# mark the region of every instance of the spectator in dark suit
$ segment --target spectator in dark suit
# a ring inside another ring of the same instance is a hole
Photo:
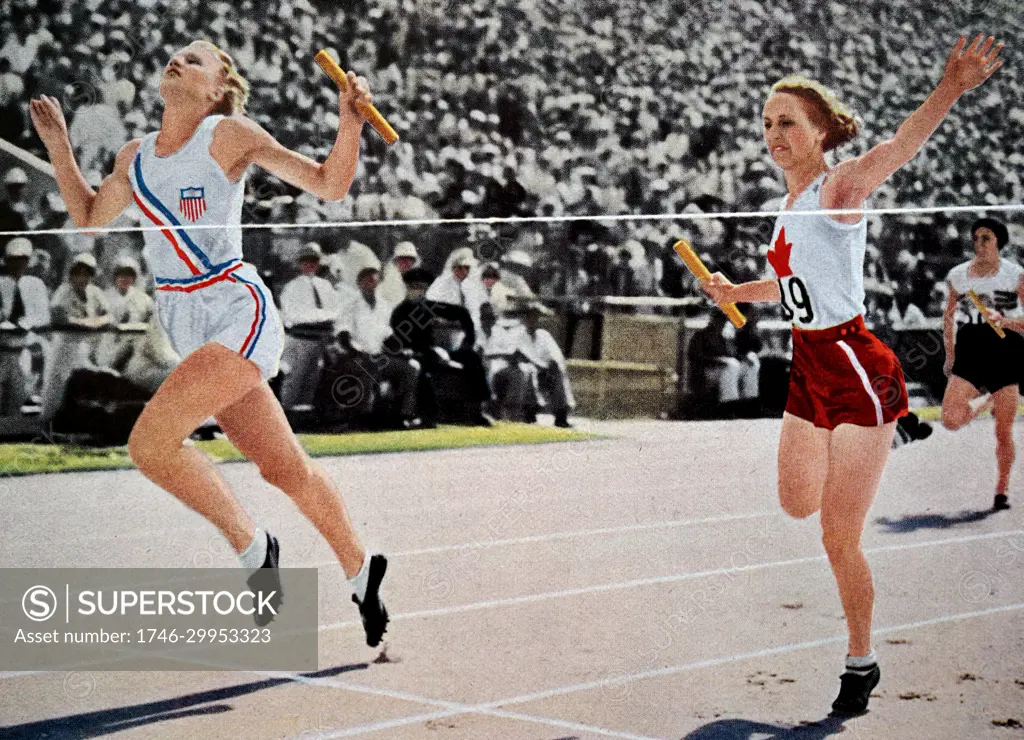
[[[28,229],[27,221],[28,207],[24,200],[23,193],[28,180],[26,172],[21,167],[13,167],[7,171],[4,177],[4,183],[7,197],[5,201],[0,204],[0,231],[22,231]]]
[[[690,377],[694,393],[700,406],[712,409],[729,404],[729,414],[738,409],[738,402],[754,402],[760,394],[759,385],[760,360],[758,354],[761,347],[755,321],[750,321],[742,330],[736,330],[729,322],[724,312],[715,310],[711,313],[709,325],[694,335],[689,346]]]
[[[33,251],[32,243],[25,236],[9,240],[5,248],[4,271],[0,278],[0,329],[5,330],[0,333],[0,415],[18,414],[29,395],[29,375],[25,370],[30,367],[28,346],[40,344],[41,338],[31,333],[33,328],[49,323],[49,299],[46,287],[39,278],[25,273]]]
[[[525,206],[528,196],[526,190],[518,180],[514,168],[506,167],[503,174],[504,185],[496,179],[491,179],[485,188],[484,201],[484,215],[494,217],[505,217],[526,215]]]
[[[396,307],[391,317],[392,335],[385,344],[385,350],[390,353],[409,353],[420,363],[421,369],[419,408],[423,424],[428,426],[435,425],[439,415],[451,418],[463,417],[470,423],[489,426],[490,422],[482,413],[482,407],[489,397],[489,390],[482,360],[473,348],[476,342],[476,333],[473,321],[467,309],[460,305],[426,299],[426,292],[435,277],[425,268],[412,268],[403,275],[407,291],[407,298]],[[441,374],[455,375],[460,379],[467,399],[468,410],[461,414],[455,410],[437,408],[437,395],[434,383]],[[442,335],[449,337],[448,341],[442,340]]]
[[[675,240],[674,238],[664,246],[660,257],[662,269],[659,285],[663,294],[667,297],[674,298],[683,298],[694,293],[688,289],[688,283],[690,279],[690,275],[683,262],[674,249]]]

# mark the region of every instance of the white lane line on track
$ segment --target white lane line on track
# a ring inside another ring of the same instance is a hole
[[[561,687],[493,702],[482,705],[489,708],[518,704],[625,682],[670,675],[686,671],[718,666],[739,661],[794,652],[847,641],[848,636],[844,634],[837,636],[756,651],[644,671],[605,679]],[[1024,601],[982,610],[938,617],[871,630],[874,636],[940,624],[999,614],[1024,609]]]
[[[469,704],[419,696],[400,691],[373,687],[336,680],[306,677],[299,674],[275,674],[249,671],[261,676],[290,678],[302,684],[353,691],[359,693],[438,707],[438,711],[428,712],[332,730],[321,730],[311,734],[303,733],[296,737],[306,740],[326,740],[381,731],[442,718],[468,714],[480,714],[494,717],[535,723],[626,740],[658,740],[650,737],[567,721],[504,710],[496,707]]]
[[[731,514],[694,519],[668,520],[581,530],[563,531],[512,538],[476,541],[427,547],[387,553],[388,557],[402,557],[523,544],[545,541],[637,531],[665,529],[779,516],[784,515],[778,510],[739,514]],[[108,542],[120,540],[153,540],[167,535],[168,529],[139,532],[130,532],[114,535],[104,534],[88,535],[77,538],[73,541],[84,544],[99,541]],[[181,538],[221,538],[218,533],[208,527],[176,528],[175,531]],[[338,563],[333,559],[307,565],[297,565],[288,567],[329,567]],[[50,540],[42,540],[42,544],[67,543],[67,538],[58,537]]]
[[[567,685],[546,690],[475,705],[466,705],[338,681],[325,681],[321,679],[302,679],[302,682],[310,682],[329,687],[429,704],[445,708],[437,712],[420,714],[324,732],[314,736],[319,740],[327,740],[365,734],[426,721],[430,719],[458,716],[462,714],[476,714],[538,722],[580,731],[622,738],[641,738],[639,736],[533,715],[521,715],[500,708],[619,684],[760,658],[790,653],[844,642],[849,638],[844,634],[837,636],[742,653],[629,674],[618,675],[613,678]],[[876,636],[934,625],[977,618],[1024,609],[1024,602],[934,618],[874,629],[871,633]]]
[[[627,740],[658,740],[660,739],[580,723],[544,716],[525,714],[503,710],[497,710],[486,708],[477,708],[475,712],[497,717],[544,724],[570,730],[576,732],[584,732]]]
[[[724,515],[697,519],[669,520],[573,531],[565,531],[503,539],[476,541],[386,553],[389,558],[405,557],[484,549],[533,543],[639,531],[679,528],[683,527],[782,516],[778,510],[740,514]],[[285,567],[296,567],[325,568],[338,565],[334,559],[308,565],[295,565],[289,564]],[[16,601],[21,597],[14,596],[9,598],[0,598],[0,604]],[[194,535],[207,534],[210,530],[196,528]],[[150,537],[166,534],[165,532],[146,533]],[[210,537],[220,537],[215,533],[210,533]],[[109,539],[105,536],[94,539]]]
[[[392,615],[393,621],[429,616],[437,616],[501,606],[545,600],[595,592],[616,590],[639,586],[686,580],[730,573],[737,573],[800,564],[827,559],[824,555],[779,561],[737,567],[684,573],[654,578],[607,584],[487,601],[430,610],[424,610]],[[1024,530],[1009,530],[940,540],[880,546],[866,549],[864,553],[888,552],[1000,538],[1024,534]],[[49,671],[0,671],[0,680],[41,674]],[[360,625],[360,621],[348,621],[319,626],[319,632]]]
[[[780,567],[786,567],[827,560],[827,556],[823,554],[785,560],[700,571],[694,571],[676,574],[580,587],[556,591],[525,595],[415,611],[392,615],[392,621],[426,617],[441,616],[504,606],[508,606],[574,596],[677,582],[720,575],[743,573]],[[1024,534],[1024,530],[1007,531],[920,542],[879,546],[864,549],[865,554],[899,551],[992,539]],[[320,632],[362,625],[360,621],[350,620],[319,626]]]
[[[361,729],[355,733],[345,730],[330,734],[329,737],[340,737],[351,734],[362,734],[368,731],[378,731],[441,718],[472,713],[531,722],[628,740],[658,740],[634,734],[618,732],[556,719],[551,719],[494,708],[480,708],[467,704],[419,696],[399,691],[368,686],[336,680],[308,676],[301,673],[277,671],[242,670],[237,672],[313,686],[340,689],[373,696],[438,707],[436,711],[371,723],[372,729]],[[40,673],[56,673],[52,671],[20,672],[22,676]],[[210,668],[223,668],[213,664],[196,661],[196,665],[205,665]],[[297,736],[306,740],[312,740],[308,731]],[[311,737],[320,739],[326,736],[316,731]],[[127,649],[125,652],[139,654],[136,650]],[[96,661],[101,664],[114,661]]]
[[[414,715],[317,733],[313,736],[318,740],[325,740],[371,733],[430,720],[467,714],[477,714],[539,723],[628,740],[655,740],[647,737],[550,718],[511,712],[499,708],[622,683],[670,675],[682,672],[820,647],[845,641],[846,634],[837,636],[661,668],[617,676],[613,678],[574,684],[475,705],[471,705],[424,697],[397,691],[334,680],[314,678],[282,672],[247,671],[252,674],[273,678],[289,678],[299,683],[321,686],[440,707],[438,711]],[[939,624],[965,620],[1024,609],[1024,603],[1015,603],[982,610],[933,618],[875,629],[871,633],[876,636]],[[19,672],[12,675],[29,675],[42,672]],[[298,737],[309,738],[309,733],[304,733]]]
[[[631,532],[678,528],[683,527],[782,516],[777,510],[744,514],[726,515],[696,519],[672,520],[581,530],[564,531],[535,535],[428,547],[387,553],[388,558],[406,557],[471,550],[488,549],[494,547],[512,546],[542,542]],[[308,567],[327,567],[338,564],[336,559],[317,563]]]
[[[341,729],[314,736],[315,740],[333,740],[337,738],[361,735],[395,727],[413,724],[430,719],[453,717],[468,714],[478,714],[498,718],[529,722],[580,732],[626,740],[660,740],[659,738],[618,731],[559,719],[499,710],[468,706],[457,710],[440,711],[432,714],[400,718],[379,723],[380,726],[367,725]]]

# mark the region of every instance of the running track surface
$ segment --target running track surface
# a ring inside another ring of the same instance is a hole
[[[580,740],[599,738],[1007,738],[1024,736],[1024,673],[1024,491],[1017,473],[1011,491],[1012,511],[990,515],[994,470],[992,421],[982,420],[955,434],[943,431],[893,454],[864,536],[876,586],[875,643],[884,675],[868,714],[841,722],[827,717],[846,650],[840,602],[821,545],[817,517],[795,522],[781,514],[775,495],[777,420],[704,423],[628,422],[589,425],[612,438],[590,442],[321,459],[344,489],[351,514],[368,542],[391,556],[383,591],[393,617],[385,664],[366,644],[342,574],[324,543],[284,495],[270,488],[248,462],[222,468],[252,514],[281,540],[283,566],[320,566],[320,670],[314,673],[206,672],[127,673],[87,671],[0,675],[0,737],[247,738],[386,738]],[[231,565],[233,556],[213,529],[132,470],[28,477],[0,481],[4,518],[0,563],[7,567],[174,567]]]

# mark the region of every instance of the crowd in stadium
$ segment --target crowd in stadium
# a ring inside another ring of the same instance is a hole
[[[554,426],[569,427],[568,416],[574,405],[565,356],[552,334],[540,326],[540,317],[550,313],[517,272],[513,262],[480,264],[469,247],[453,250],[439,276],[422,267],[415,244],[399,243],[385,266],[367,248],[355,242],[329,266],[318,242],[308,242],[299,249],[291,276],[277,297],[287,335],[274,388],[285,409],[310,426],[420,428],[444,422],[490,426],[492,419],[535,422],[540,411],[552,414]],[[88,378],[92,376],[98,392],[118,377],[145,396],[153,393],[180,361],[155,315],[151,295],[139,287],[140,265],[133,257],[119,256],[110,275],[103,276],[91,251],[80,252],[70,259],[66,280],[52,292],[32,267],[42,264],[30,238],[10,238],[4,249],[4,272],[0,277],[0,416],[36,415],[49,422],[60,413],[62,405],[81,402],[68,396],[89,391]],[[351,283],[334,279],[338,273],[351,276]],[[101,290],[98,279],[111,285]]]
[[[270,224],[489,216],[693,213],[771,208],[785,188],[764,154],[759,110],[772,81],[792,72],[808,74],[834,89],[861,121],[863,136],[837,153],[849,157],[890,133],[935,83],[954,36],[978,26],[999,3],[950,9],[934,3],[858,2],[856,14],[841,3],[800,0],[766,5],[748,0],[719,3],[564,3],[547,0],[367,0],[341,5],[285,0],[268,9],[253,2],[19,0],[0,24],[0,138],[44,157],[27,117],[28,98],[46,93],[62,100],[79,160],[91,183],[98,183],[122,143],[160,127],[157,79],[172,51],[199,36],[228,48],[252,87],[248,113],[287,146],[321,159],[331,146],[337,121],[335,88],[311,61],[317,48],[331,48],[343,67],[368,76],[377,101],[403,139],[390,149],[368,132],[356,183],[342,202],[320,202],[260,172],[250,172],[245,222]],[[398,243],[413,242],[422,266],[443,277],[456,247],[469,247],[481,264],[499,261],[502,277],[563,308],[578,297],[612,295],[685,297],[697,292],[670,248],[676,237],[687,235],[718,268],[740,281],[765,274],[769,219],[585,222],[527,227],[379,227],[245,231],[245,257],[260,268],[279,301],[309,240],[320,243],[323,273],[354,294],[362,268],[389,263]],[[1018,172],[1024,159],[1024,90],[1011,69],[969,106],[957,107],[917,157],[880,188],[872,206],[933,206],[1021,202],[1024,192]],[[945,271],[968,253],[970,213],[872,218],[867,273],[869,320],[914,326],[941,315]],[[134,259],[140,288],[149,285],[138,234],[34,236],[30,270],[54,292],[87,253],[97,262],[95,281],[113,289],[116,268]],[[54,194],[23,202],[24,170],[5,172],[0,230],[70,226],[65,207]],[[1020,31],[1006,20],[1002,33],[1011,48]],[[137,225],[139,215],[128,211],[115,225]],[[1024,243],[1017,225],[1011,225],[1014,246]]]

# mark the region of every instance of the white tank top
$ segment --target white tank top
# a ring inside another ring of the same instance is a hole
[[[240,221],[244,195],[244,177],[237,183],[231,183],[209,152],[215,128],[224,115],[210,115],[201,122],[192,136],[177,152],[165,157],[155,156],[154,149],[157,132],[150,133],[142,139],[130,169],[130,178],[136,203],[144,215],[143,222],[167,228],[157,231],[144,231],[145,255],[158,286],[167,284],[186,285],[203,281],[236,267],[242,258]],[[188,229],[193,225],[228,225],[223,229]]]
[[[864,313],[864,299],[863,274],[867,231],[866,216],[854,224],[842,224],[825,215],[799,216],[789,212],[823,209],[820,200],[821,188],[827,173],[823,173],[797,197],[791,208],[776,219],[768,259],[780,282],[784,317],[799,329],[822,329],[841,324]]]
[[[1017,293],[1017,288],[1024,270],[1012,261],[1000,259],[999,270],[993,275],[978,277],[969,275],[970,261],[958,265],[949,272],[947,279],[953,290],[960,295],[956,315],[956,325],[986,323],[968,296],[968,291],[973,290],[985,305],[997,310],[1005,316],[1016,317],[1024,316]]]

